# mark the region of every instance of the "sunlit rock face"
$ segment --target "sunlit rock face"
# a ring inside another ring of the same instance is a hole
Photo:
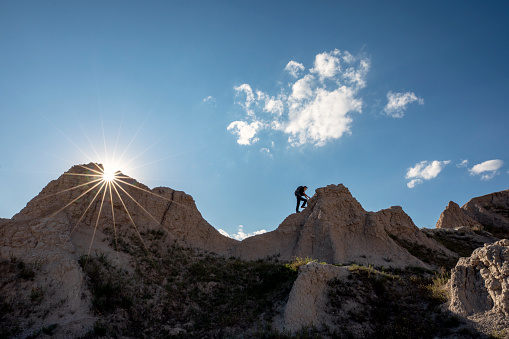
[[[82,230],[91,228],[101,231],[114,231],[118,228],[131,228],[137,232],[162,231],[168,231],[168,242],[176,240],[181,241],[190,246],[196,247],[215,252],[221,252],[233,245],[236,241],[222,235],[204,219],[198,210],[192,197],[186,193],[163,187],[158,187],[151,190],[146,186],[120,173],[115,180],[108,182],[101,175],[102,166],[93,164],[75,166],[56,180],[49,183],[36,198],[30,201],[22,211],[12,218],[18,222],[49,218],[59,218],[66,221],[70,230]]]
[[[423,262],[412,255],[404,248],[397,243],[393,238],[397,238],[410,243],[416,243],[446,255],[453,255],[440,245],[425,236],[413,223],[409,216],[399,207],[393,207],[377,212],[366,212],[345,186],[338,184],[316,189],[316,194],[308,201],[308,207],[301,212],[289,215],[275,231],[247,238],[230,250],[231,255],[250,260],[272,256],[279,256],[281,260],[290,260],[295,257],[308,257],[329,263],[356,263],[398,267],[413,266],[426,266]]]
[[[437,229],[442,228],[455,229],[465,226],[476,229],[484,229],[490,232],[494,232],[499,237],[504,237],[509,236],[509,190],[505,190],[474,198],[469,201],[460,208],[457,204],[451,201],[441,215],[436,225]]]
[[[12,219],[0,219],[0,260],[4,263],[12,262],[32,268],[37,267],[37,273],[33,281],[29,280],[21,285],[11,284],[3,280],[0,293],[11,303],[17,303],[16,299],[30,300],[39,294],[44,294],[41,304],[34,308],[44,311],[44,318],[36,318],[33,328],[41,328],[48,323],[58,324],[61,331],[68,331],[68,335],[61,333],[64,337],[82,336],[92,327],[97,318],[91,311],[92,297],[85,281],[81,261],[88,254],[109,257],[117,267],[131,272],[141,257],[150,257],[151,253],[163,253],[176,242],[181,246],[194,247],[213,252],[223,252],[238,241],[223,236],[202,218],[191,196],[182,192],[162,187],[151,189],[120,173],[108,180],[102,176],[102,166],[95,164],[74,166],[56,180],[52,181]],[[159,247],[155,250],[153,239],[158,239]],[[122,249],[127,242],[127,247]]]
[[[293,286],[286,304],[280,324],[275,324],[282,330],[287,330],[293,333],[300,330],[304,327],[321,326],[325,324],[332,328],[333,325],[333,319],[327,311],[328,306],[327,291],[327,284],[333,279],[344,279],[350,275],[348,267],[340,267],[329,265],[323,265],[315,262],[311,262],[299,268],[299,275]]]
[[[461,258],[452,272],[450,284],[450,292],[451,296],[450,307],[452,311],[465,316],[471,316],[476,314],[493,313],[500,313],[509,316],[509,239],[503,239],[493,244],[482,247],[475,250],[469,258]]]
[[[497,192],[472,199],[463,206],[462,209],[467,215],[481,224],[489,231],[492,230],[504,233],[509,236],[509,190],[506,190]]]
[[[442,213],[439,218],[436,224],[436,229],[445,228],[452,229],[465,226],[472,227],[476,227],[481,228],[482,226],[476,221],[467,215],[457,204],[452,201],[450,201],[447,207]]]

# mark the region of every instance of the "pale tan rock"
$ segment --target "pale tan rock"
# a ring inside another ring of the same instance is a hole
[[[121,175],[117,185],[111,189],[112,197],[110,199],[110,190],[98,192],[100,185],[88,192],[95,184],[90,182],[98,179],[97,174],[100,165],[89,164],[75,166],[56,180],[49,183],[36,198],[32,199],[22,211],[14,216],[12,220],[28,222],[45,218],[53,219],[57,217],[66,219],[72,230],[76,228],[91,227],[101,230],[124,226],[136,229],[141,232],[164,230],[169,232],[168,242],[175,240],[183,242],[189,246],[196,247],[213,252],[223,252],[238,241],[222,236],[217,230],[205,221],[198,210],[192,197],[186,193],[163,187],[151,189],[131,178]]]
[[[205,221],[197,209],[193,198],[185,193],[162,187],[151,189],[127,177],[122,177],[119,186],[108,191],[100,190],[101,185],[94,187],[98,167],[92,163],[73,167],[59,178],[49,183],[38,196],[31,200],[23,210],[11,219],[0,219],[0,260],[14,259],[39,267],[35,280],[25,289],[29,299],[31,289],[41,290],[44,294],[40,308],[49,310],[43,319],[31,319],[33,328],[41,328],[49,322],[57,324],[56,337],[74,337],[83,335],[92,328],[96,318],[90,311],[91,297],[86,285],[83,273],[78,261],[81,256],[89,254],[103,254],[115,259],[112,263],[127,271],[132,270],[131,262],[136,259],[123,252],[117,252],[106,234],[122,236],[146,234],[151,231],[164,232],[166,245],[170,246],[175,240],[181,244],[214,252],[224,251],[237,242],[222,235]],[[6,286],[12,289],[17,286]]]
[[[509,316],[509,240],[505,239],[489,245],[476,249],[469,258],[461,258],[452,272],[450,284],[451,299],[450,302],[450,309],[454,312],[466,316],[470,316],[487,312],[500,313]]]
[[[327,283],[334,278],[343,279],[347,277],[350,273],[347,267],[340,267],[329,265],[323,265],[316,262],[311,262],[300,267],[298,277],[293,286],[289,296],[289,299],[284,309],[282,329],[287,330],[293,333],[300,330],[304,327],[308,327],[315,326],[319,328],[323,326],[333,327],[333,320],[327,312],[327,297],[326,292]]]
[[[509,190],[505,190],[474,198],[460,208],[470,217],[486,227],[491,228],[495,228],[503,231],[509,235]]]
[[[346,187],[340,184],[317,189],[315,195],[308,201],[308,206],[304,211],[290,215],[280,225],[276,230],[248,238],[235,245],[228,253],[243,259],[252,260],[269,256],[277,256],[282,260],[288,261],[295,257],[308,257],[329,263],[345,264],[349,263],[370,264],[377,266],[391,266],[395,267],[416,266],[426,266],[423,262],[412,255],[404,248],[394,241],[388,234],[395,235],[411,243],[416,242],[420,245],[430,246],[432,250],[437,250],[446,255],[455,255],[424,235],[413,223],[400,207],[395,207],[377,212],[366,212],[360,204],[350,193]]]
[[[467,215],[459,206],[459,205],[452,201],[450,201],[448,205],[442,213],[439,218],[437,222],[435,227],[438,229],[444,228],[453,229],[464,226],[475,227],[480,229],[482,226],[476,221]]]

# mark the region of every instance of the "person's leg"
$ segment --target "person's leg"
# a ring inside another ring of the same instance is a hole
[[[305,208],[307,203],[307,199],[303,197],[301,197],[301,199],[303,202],[302,206],[301,207],[301,208]]]
[[[296,194],[297,203],[296,208],[296,212],[299,212],[299,208],[301,197],[297,195]]]

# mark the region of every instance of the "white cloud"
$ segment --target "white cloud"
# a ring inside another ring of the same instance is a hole
[[[387,97],[388,102],[384,110],[386,114],[392,117],[397,118],[402,118],[404,115],[407,108],[410,103],[416,102],[421,105],[424,104],[424,100],[416,96],[413,92],[399,93],[388,92]]]
[[[340,51],[337,49],[329,53],[326,52],[316,55],[314,64],[314,68],[310,71],[313,73],[317,73],[321,79],[328,78],[332,78],[341,71],[340,58],[339,60]]]
[[[456,167],[461,168],[467,167],[469,162],[467,159],[462,160],[458,165],[457,163]]]
[[[225,231],[221,229],[217,229],[223,235],[240,241],[246,238],[256,235],[265,233],[268,232],[264,229],[250,233],[245,233],[243,230],[243,225],[239,225],[238,232],[234,234],[229,234]]]
[[[346,63],[350,64],[354,62],[355,62],[356,58],[351,54],[347,51],[345,51],[342,58]]]
[[[290,134],[289,141],[294,146],[302,145],[309,142],[318,146],[322,146],[332,139],[337,139],[346,133],[350,133],[350,127],[352,119],[349,115],[350,112],[361,112],[362,104],[360,100],[354,98],[354,91],[344,86],[331,92],[324,89],[320,89],[316,90],[316,95],[314,99],[301,108],[295,110],[291,110],[289,114],[289,121],[285,129],[286,133]]]
[[[287,134],[289,143],[293,146],[299,146],[307,144],[318,146],[323,146],[328,142],[346,135],[351,134],[351,127],[354,113],[361,113],[363,105],[362,99],[358,96],[359,90],[365,86],[365,80],[370,67],[370,60],[365,57],[356,58],[346,51],[342,53],[337,49],[330,52],[325,52],[317,55],[314,62],[314,68],[310,70],[300,78],[290,83],[274,96],[259,90],[255,92],[247,83],[234,88],[239,93],[245,95],[245,100],[239,103],[246,112],[246,117],[240,121],[232,122],[227,129],[238,135],[238,143],[242,145],[250,145],[258,140],[257,133],[264,129],[281,132]],[[305,70],[304,66],[294,61],[290,61],[285,69],[289,71],[293,69]],[[342,62],[349,67],[341,67]]]
[[[416,164],[415,166],[408,169],[405,178],[408,179],[413,179],[406,185],[410,188],[414,188],[417,184],[421,184],[424,180],[429,180],[437,177],[440,172],[442,171],[443,167],[451,162],[450,160],[446,161],[438,161],[437,160],[430,162],[426,161],[422,161]]]
[[[358,68],[351,67],[346,70],[344,76],[347,80],[355,86],[357,86],[360,88],[364,88],[366,85],[365,79],[370,67],[370,63],[369,60],[365,59],[360,61],[360,64]]]
[[[262,107],[263,111],[267,112],[281,116],[283,113],[284,109],[284,105],[283,101],[285,98],[281,95],[277,98],[272,96],[272,97],[266,94],[261,91],[257,91],[257,99],[260,103],[261,104],[263,103]]]
[[[241,145],[250,145],[257,142],[260,138],[255,137],[256,133],[263,127],[262,123],[258,121],[254,121],[249,124],[244,121],[233,121],[227,128],[227,130],[233,130],[232,134],[233,133],[237,133],[238,137],[237,143]]]
[[[248,115],[254,115],[254,112],[250,109],[251,105],[255,102],[255,96],[249,84],[242,84],[242,85],[235,87],[234,88],[234,89],[238,94],[244,92],[246,96],[245,102],[244,103],[240,103],[245,109]]]
[[[418,184],[420,184],[424,182],[420,179],[415,179],[411,180],[411,181],[407,183],[407,187],[409,188],[413,188]]]
[[[292,60],[286,65],[285,70],[287,71],[295,78],[296,78],[300,75],[298,74],[305,69],[304,65],[295,61]]]
[[[208,102],[212,102],[213,104],[216,100],[213,96],[209,96],[205,98],[204,97],[203,102],[207,103]]]
[[[504,162],[503,161],[498,159],[493,159],[495,160],[489,160],[482,163],[476,165],[472,167],[469,171],[471,175],[481,175],[481,179],[484,180],[489,180],[499,173],[498,170],[502,167]]]
[[[295,82],[292,86],[292,93],[290,98],[292,101],[297,100],[303,100],[309,98],[313,95],[314,89],[314,85],[315,79],[313,75],[308,74],[303,78]]]

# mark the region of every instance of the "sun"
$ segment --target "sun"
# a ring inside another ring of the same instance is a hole
[[[101,175],[103,181],[110,183],[116,180],[117,176],[120,172],[113,169],[113,167],[104,165],[104,169]]]

